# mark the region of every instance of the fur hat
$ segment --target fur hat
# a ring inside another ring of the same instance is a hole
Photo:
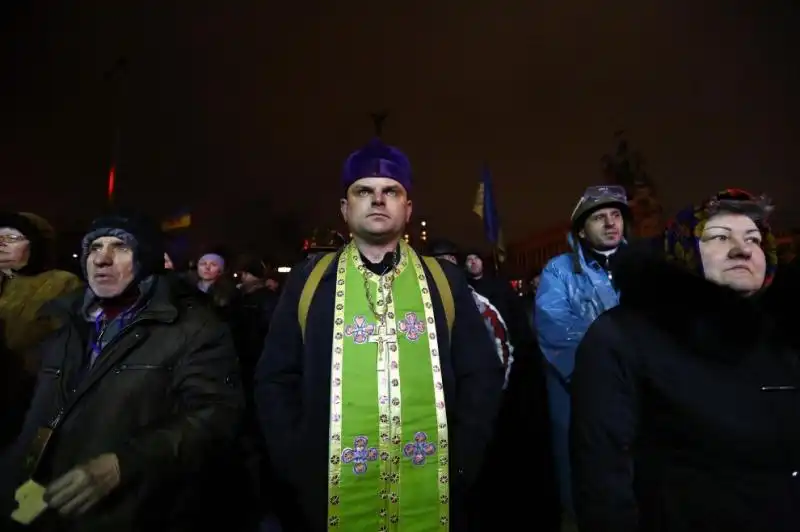
[[[34,275],[52,269],[55,264],[55,246],[56,234],[54,228],[43,218],[33,213],[21,212],[16,213],[9,212],[0,214],[0,227],[9,227],[19,231],[30,241],[30,254],[27,264],[17,272],[24,275]]]

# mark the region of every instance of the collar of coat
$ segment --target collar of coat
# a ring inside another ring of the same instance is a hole
[[[727,360],[736,360],[757,347],[771,344],[800,351],[800,334],[797,330],[800,316],[798,301],[800,294],[800,265],[796,261],[779,269],[773,284],[763,292],[749,297],[743,297],[730,289],[710,282],[673,263],[667,262],[661,255],[644,245],[629,247],[622,252],[614,271],[615,284],[620,291],[620,312],[643,318],[652,326],[663,331],[695,353]]]
[[[174,274],[155,274],[152,279],[152,286],[147,288],[145,301],[142,302],[141,318],[164,323],[172,323],[178,318],[181,308],[191,304],[207,305],[197,291]],[[46,305],[42,312],[44,315],[77,321],[85,321],[86,296],[84,292],[80,291],[52,301]]]

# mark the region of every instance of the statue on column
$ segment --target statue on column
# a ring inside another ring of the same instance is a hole
[[[388,115],[388,111],[382,111],[380,112],[371,114],[375,130],[375,136],[379,138],[382,137],[383,125]]]
[[[627,192],[634,220],[633,234],[639,237],[647,238],[656,236],[663,231],[663,211],[653,182],[644,167],[646,162],[640,152],[631,150],[623,129],[615,132],[616,148],[614,153],[604,155],[601,160],[604,175],[607,181],[625,187]]]

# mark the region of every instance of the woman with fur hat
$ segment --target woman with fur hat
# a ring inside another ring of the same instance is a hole
[[[74,275],[64,271],[53,269],[55,240],[55,232],[48,222],[33,213],[0,213],[0,377],[3,381],[0,385],[0,448],[11,442],[16,435],[27,407],[38,367],[38,358],[35,353],[35,347],[58,325],[52,320],[47,318],[40,312],[46,303],[81,286],[82,282]]]
[[[727,189],[694,207],[683,210],[668,225],[664,238],[665,258],[629,250],[630,256],[621,259],[614,278],[621,293],[620,305],[597,318],[579,346],[572,384],[572,415],[571,440],[574,497],[580,530],[626,532],[718,530],[789,532],[796,530],[800,519],[800,345],[795,329],[798,322],[797,297],[800,280],[794,272],[773,278],[777,264],[776,245],[767,221],[772,207],[767,200],[738,189]]]

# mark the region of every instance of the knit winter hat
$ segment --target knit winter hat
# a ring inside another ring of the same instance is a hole
[[[113,214],[95,219],[91,224],[89,229],[82,241],[82,248],[81,263],[84,275],[86,277],[86,265],[91,244],[97,239],[106,236],[112,236],[120,239],[132,248],[135,262],[135,273],[134,284],[151,275],[164,272],[164,258],[165,248],[163,236],[159,226],[147,217],[137,214]]]

